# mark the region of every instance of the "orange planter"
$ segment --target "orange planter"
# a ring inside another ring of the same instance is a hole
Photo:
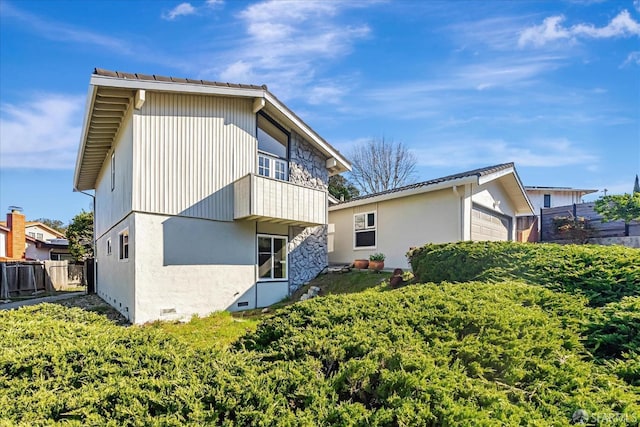
[[[383,269],[384,267],[384,261],[369,261],[369,269],[375,271],[379,271]]]
[[[363,259],[359,259],[354,261],[354,268],[359,269],[367,269],[369,266],[369,260]]]

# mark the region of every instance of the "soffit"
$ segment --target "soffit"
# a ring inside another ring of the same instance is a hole
[[[76,190],[89,190],[94,188],[105,158],[111,149],[135,94],[134,90],[104,87],[98,87],[90,107],[87,119],[86,133],[83,138],[85,142],[79,155],[81,159],[76,184]]]

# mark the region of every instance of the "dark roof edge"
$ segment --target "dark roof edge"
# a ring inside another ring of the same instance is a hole
[[[350,199],[339,203],[333,206],[338,206],[345,204],[367,199],[389,194],[396,193],[411,189],[415,189],[458,179],[474,176],[480,177],[504,170],[510,168],[515,168],[514,163],[511,162],[495,165],[476,169],[456,174],[446,176],[408,185],[401,187],[376,193],[366,195]]]
[[[167,82],[194,84],[208,86],[253,89],[269,90],[266,85],[256,85],[244,84],[228,83],[196,79],[182,78],[167,76],[140,74],[142,73],[131,73],[107,70],[95,67],[93,74],[99,76],[133,80]]]

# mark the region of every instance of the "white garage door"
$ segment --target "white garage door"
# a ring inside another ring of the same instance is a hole
[[[511,220],[507,217],[479,206],[474,205],[472,209],[471,232],[471,238],[475,241],[504,241],[511,240]]]

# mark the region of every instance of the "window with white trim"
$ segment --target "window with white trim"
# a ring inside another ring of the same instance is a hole
[[[43,233],[36,233],[36,239],[41,240],[41,241],[45,239],[44,238]]]
[[[115,152],[112,152],[111,157],[111,190],[113,191],[115,187]]]
[[[258,263],[258,275],[260,281],[275,281],[286,280],[288,275],[287,260],[287,238],[282,236],[262,235],[257,235]]]
[[[112,243],[111,238],[108,238],[106,241],[106,252],[107,256],[111,256],[112,254]]]
[[[129,231],[130,230],[126,229],[118,234],[119,240],[119,260],[129,260]]]
[[[551,206],[551,195],[549,194],[544,194],[543,199],[544,199],[543,202],[544,208],[550,208]]]
[[[376,248],[376,212],[368,212],[366,213],[354,214],[354,248]]]
[[[286,181],[288,178],[288,156],[289,134],[274,121],[263,114],[259,113],[257,117],[258,162],[258,175]]]

